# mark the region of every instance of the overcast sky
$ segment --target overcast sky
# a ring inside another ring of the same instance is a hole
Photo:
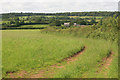
[[[6,12],[35,12],[44,13],[44,12],[48,13],[63,12],[76,12],[91,11],[117,11],[118,9],[118,1],[120,0],[1,0],[0,5],[0,7],[2,7],[0,11],[1,13]]]

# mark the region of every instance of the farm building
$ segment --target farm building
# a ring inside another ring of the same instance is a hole
[[[74,26],[80,26],[80,24],[74,23],[73,27]]]
[[[70,25],[70,23],[64,23],[64,26],[69,27]]]

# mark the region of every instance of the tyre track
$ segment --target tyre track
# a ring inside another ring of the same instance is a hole
[[[86,48],[86,46],[84,46],[81,50],[74,54],[69,57],[66,58],[62,60],[58,63],[50,66],[49,68],[54,68],[59,69],[60,68],[64,68],[66,64],[65,65],[60,63],[64,62],[68,62],[66,63],[69,64],[72,62],[76,61],[79,56],[82,55]],[[50,71],[50,72],[50,74],[54,74],[54,72],[51,72],[53,70],[49,69],[45,69],[47,70],[41,70],[36,74],[29,75],[31,76],[28,78],[47,78],[43,75],[47,72],[45,71]],[[25,71],[19,71],[19,73],[17,73],[22,75],[15,75],[14,77],[14,73],[9,73],[6,75],[10,75],[10,78],[17,78],[18,76],[22,78],[25,78],[23,77],[28,76],[26,75],[30,73],[24,72],[26,73],[22,73]],[[58,66],[59,65],[61,66]]]
[[[107,57],[103,58],[101,64],[100,62],[100,66],[96,72],[98,73],[102,72],[104,68],[107,69],[109,69],[109,67],[113,59],[113,56],[114,54],[111,50],[109,54]],[[106,75],[105,71],[104,74]]]

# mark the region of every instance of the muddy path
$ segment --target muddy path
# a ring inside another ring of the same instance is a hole
[[[113,56],[114,54],[111,50],[109,54],[107,57],[103,58],[101,62],[100,61],[100,66],[96,72],[97,74],[102,73],[106,76],[104,77],[107,77],[107,72],[103,71],[105,68],[105,70],[109,69],[109,67],[113,59]]]
[[[75,61],[76,61],[78,56],[82,55],[86,48],[85,46],[81,49],[82,50],[78,52],[69,57],[64,59],[63,61],[67,61],[67,63],[69,63]]]
[[[61,62],[53,65],[52,65],[45,69],[41,70],[39,70],[36,74],[32,74],[25,71],[21,71],[14,73],[8,73],[7,75],[11,78],[19,78],[17,77],[24,78],[47,78],[46,74],[47,75],[48,75],[52,77],[53,74],[54,76],[54,72],[53,71],[61,68],[65,68],[65,65],[70,64],[72,62],[76,61],[79,56],[83,54],[83,53],[86,49],[86,46],[84,46],[80,51],[72,55],[71,56],[64,59],[60,61]],[[62,64],[62,62],[66,62],[66,64]]]

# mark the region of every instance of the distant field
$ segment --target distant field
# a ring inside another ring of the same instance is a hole
[[[2,24],[2,21],[0,21],[0,24]]]
[[[98,78],[109,77],[116,78],[118,73],[116,72],[118,71],[117,66],[118,62],[117,61],[118,52],[117,51],[117,44],[111,44],[111,42],[103,40],[97,40],[84,38],[80,38],[72,36],[61,34],[55,33],[57,34],[53,34],[39,31],[40,30],[5,30],[7,31],[2,31],[3,36],[2,39],[3,42],[1,43],[3,44],[2,49],[3,47],[2,56],[3,54],[2,59],[3,68],[2,66],[3,72],[3,77],[6,77],[6,73],[15,72],[13,71],[20,73],[17,71],[24,71],[28,72],[27,76],[25,77],[29,77],[33,75],[37,75],[42,68],[46,68],[46,71],[43,70],[41,78],[42,77],[46,78],[44,77],[65,78]],[[96,74],[96,72],[99,68],[101,66],[100,63],[101,62],[103,58],[107,57],[110,53],[111,49],[114,52],[113,59],[110,66],[109,65],[109,69],[104,70],[101,72]],[[76,53],[81,50],[85,45],[86,48],[82,55],[77,58],[79,59],[70,64],[67,64],[67,62],[62,62],[60,61]],[[61,62],[61,64],[57,66],[61,66],[62,65],[66,68],[57,68],[57,69],[53,67],[51,68],[48,67],[51,65],[53,65]],[[102,73],[106,72],[106,75]],[[20,75],[16,76],[19,77],[20,77]],[[30,71],[30,75],[29,73]]]
[[[21,17],[18,18],[28,18],[28,16],[23,16]],[[30,17],[43,17],[41,16],[29,16]],[[47,17],[54,17],[52,16],[44,16]]]
[[[24,18],[25,19],[29,17],[27,16],[23,16],[19,17],[19,19],[23,19]],[[30,15],[30,17],[31,17],[31,16]]]
[[[46,27],[50,25],[46,25],[37,24],[33,25],[23,25],[19,27],[25,28],[26,27],[30,27],[31,28],[32,27],[37,28]]]
[[[100,18],[104,18],[101,16],[68,16],[72,18],[78,18],[76,17],[83,18],[91,18],[95,17],[96,19]]]
[[[4,23],[10,22],[8,21],[1,21]]]
[[[67,17],[74,18],[78,18],[76,17],[83,18],[90,18],[94,17],[99,18],[103,18],[103,16],[69,16]],[[23,16],[18,18],[20,18],[20,19],[24,18],[25,19],[29,17],[27,16]],[[32,17],[44,17],[42,16],[29,16]],[[43,16],[46,17],[57,17],[55,16]],[[60,17],[65,17],[63,16],[57,16]]]

